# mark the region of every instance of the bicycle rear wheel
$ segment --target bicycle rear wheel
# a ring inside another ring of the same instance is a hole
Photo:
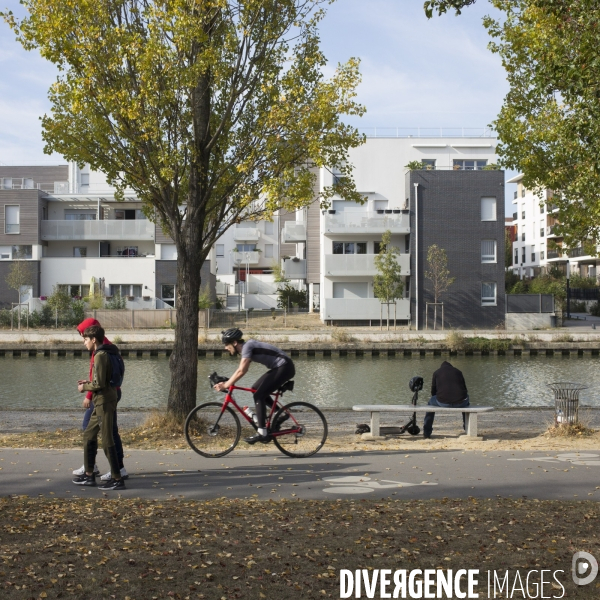
[[[213,458],[224,456],[232,451],[240,440],[241,428],[238,416],[229,406],[223,412],[221,403],[215,402],[208,402],[198,406],[190,412],[185,422],[184,431],[187,442],[193,450],[204,457]]]
[[[317,408],[309,403],[303,402],[293,402],[281,408],[276,414],[273,420],[272,433],[281,433],[273,436],[274,443],[281,452],[291,457],[308,457],[318,452],[322,447],[327,439],[328,429],[326,420],[322,412]]]

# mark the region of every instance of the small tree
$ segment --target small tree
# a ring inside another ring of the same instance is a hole
[[[425,277],[431,281],[434,298],[434,329],[436,328],[437,316],[437,308],[438,300],[444,292],[446,292],[450,285],[455,281],[455,277],[450,277],[450,273],[447,267],[447,256],[446,251],[434,244],[428,248],[427,257],[428,270],[425,273]]]
[[[51,307],[55,314],[55,326],[58,327],[58,314],[65,313],[71,308],[72,299],[67,290],[55,285],[53,288],[52,294],[47,298],[47,305]]]
[[[278,307],[286,309],[296,305],[300,308],[308,308],[307,293],[305,290],[299,290],[295,288],[290,284],[286,282],[283,286],[279,287],[277,292],[278,298]]]
[[[24,253],[22,251],[18,251],[15,258],[5,279],[7,284],[10,289],[14,289],[18,295],[18,302],[21,303],[22,293],[22,288],[28,285],[33,285],[34,281],[34,273],[33,264],[25,259]]]
[[[396,257],[399,253],[399,249],[391,245],[391,230],[386,230],[383,235],[379,254],[375,256],[374,260],[376,269],[378,273],[374,277],[374,294],[380,301],[383,306],[384,302],[387,306],[387,328],[389,331],[389,317],[390,303],[395,305],[396,299],[401,298],[403,294],[404,288],[401,278],[401,268],[397,261]]]

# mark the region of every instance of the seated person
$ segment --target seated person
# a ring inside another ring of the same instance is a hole
[[[439,369],[435,371],[432,378],[431,395],[428,405],[446,408],[463,408],[469,406],[469,397],[465,381],[462,372],[458,369],[452,366],[448,361],[444,361],[441,365]],[[435,414],[429,412],[425,414],[423,429],[423,435],[425,439],[429,439],[432,434],[433,425]],[[463,412],[463,428],[465,428],[466,415]]]

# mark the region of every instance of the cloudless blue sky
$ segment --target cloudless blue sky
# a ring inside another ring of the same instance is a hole
[[[482,24],[484,14],[497,14],[486,0],[480,0],[458,17],[448,14],[428,20],[423,12],[423,0],[337,0],[329,9],[320,29],[323,50],[329,61],[327,71],[332,72],[338,62],[343,62],[352,56],[361,58],[362,82],[358,91],[358,101],[366,106],[367,112],[363,118],[349,121],[360,128],[378,127],[449,127],[482,128],[491,123],[498,112],[508,88],[500,58],[487,50],[488,36]],[[44,155],[39,117],[50,110],[46,92],[58,73],[54,66],[46,62],[35,52],[24,52],[7,26],[0,22],[0,109],[3,123],[0,132],[0,163],[9,164],[56,163],[61,157]],[[0,0],[0,5],[22,15],[23,9],[16,0]],[[508,185],[507,196],[512,196],[512,186]],[[508,204],[506,213],[513,214]]]

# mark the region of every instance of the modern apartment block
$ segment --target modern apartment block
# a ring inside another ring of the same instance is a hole
[[[71,164],[52,167],[0,167],[0,303],[5,306],[17,301],[17,292],[6,285],[6,277],[15,259],[30,260],[36,273],[31,288],[23,298],[49,296],[55,286],[61,286],[74,298],[88,295],[92,286],[109,298],[118,295],[127,299],[127,308],[156,308],[175,304],[176,267],[177,255],[173,241],[144,216],[141,203],[133,193],[125,193],[125,201],[116,201],[113,189],[102,174]],[[202,280],[214,291],[215,279],[212,261],[207,261],[202,270]]]
[[[451,275],[456,277],[456,282],[444,297],[446,325],[455,327],[496,326],[504,320],[503,258],[504,254],[504,192],[502,171],[484,169],[496,161],[496,141],[487,130],[463,136],[459,134],[435,137],[417,137],[416,133],[403,137],[368,137],[366,143],[350,152],[357,189],[366,199],[364,204],[353,203],[334,197],[329,210],[322,210],[315,204],[297,214],[297,223],[285,225],[290,233],[286,239],[293,242],[292,227],[299,243],[295,259],[298,272],[305,273],[313,309],[319,310],[322,321],[334,324],[379,324],[382,308],[374,293],[373,279],[376,274],[374,259],[379,250],[383,233],[388,230],[392,233],[392,244],[400,250],[398,258],[404,285],[404,297],[396,300],[395,315],[400,322],[419,329],[425,329],[425,302],[432,302],[424,275],[428,245],[436,244],[447,251]],[[319,186],[331,185],[339,175],[335,169],[322,169],[319,174]],[[411,171],[405,165],[418,162],[423,169]],[[418,209],[414,194],[415,184],[419,184]],[[487,217],[482,219],[483,201]],[[394,317],[394,310],[391,306],[389,316]],[[383,307],[383,315],[387,317],[387,307]]]
[[[513,272],[523,278],[534,277],[554,267],[565,270],[566,264],[570,262],[570,272],[586,277],[599,277],[600,258],[588,255],[581,245],[570,249],[563,247],[563,238],[556,233],[555,226],[558,222],[557,215],[557,208],[552,202],[553,193],[549,190],[544,191],[541,199],[536,193],[525,188],[522,183],[523,175],[519,174],[506,183],[517,183],[517,190],[514,194],[513,203],[515,207],[513,214],[513,223],[516,227],[516,239],[513,243]]]

